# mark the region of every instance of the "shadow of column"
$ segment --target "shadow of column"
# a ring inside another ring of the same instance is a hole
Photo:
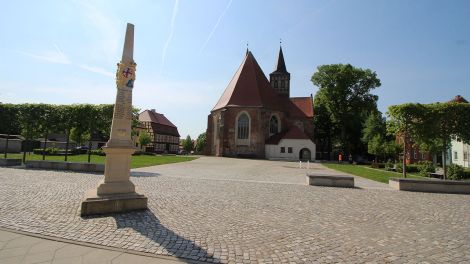
[[[143,211],[138,211],[130,213],[116,214],[110,215],[115,219],[118,229],[127,228],[131,228],[154,242],[167,251],[169,255],[176,257],[180,260],[189,263],[198,263],[203,262],[220,263],[220,260],[202,248],[196,245],[194,241],[185,238],[179,235],[162,225],[157,217],[149,210],[145,210]]]

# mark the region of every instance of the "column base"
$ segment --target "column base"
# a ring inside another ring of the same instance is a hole
[[[136,192],[128,193],[114,194],[98,195],[96,188],[88,191],[85,195],[84,199],[81,204],[81,216],[115,213],[120,213],[132,211],[137,210],[144,210],[148,208],[147,204],[148,200],[146,196]]]

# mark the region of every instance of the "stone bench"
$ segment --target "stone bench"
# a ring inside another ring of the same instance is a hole
[[[104,172],[104,164],[89,163],[73,162],[53,161],[33,160],[29,161],[26,161],[25,165],[28,168],[59,170],[82,171],[87,172]]]
[[[470,194],[470,182],[460,181],[436,180],[428,180],[401,178],[390,178],[389,181],[389,186],[394,189],[405,191],[423,192],[440,193],[463,194]]]
[[[321,175],[308,173],[306,177],[307,183],[307,185],[324,186],[335,187],[339,187],[354,188],[354,177],[350,176],[328,175]]]
[[[3,159],[5,158],[1,158],[0,161],[0,166],[21,166],[22,162],[22,159],[17,159],[9,158]]]

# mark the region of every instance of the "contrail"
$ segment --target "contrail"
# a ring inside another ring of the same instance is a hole
[[[170,28],[170,33],[164,46],[163,50],[161,63],[160,68],[159,75],[161,75],[165,61],[167,49],[171,41],[174,31],[174,26],[175,20],[178,10],[178,6],[179,0],[176,0],[174,6],[171,19]]]
[[[205,42],[201,48],[199,52],[200,55],[212,37],[212,36],[216,30],[220,22],[225,15],[226,11],[227,12],[231,5],[233,0],[230,0],[227,5],[226,7],[222,13],[219,17],[211,32],[210,33]]]

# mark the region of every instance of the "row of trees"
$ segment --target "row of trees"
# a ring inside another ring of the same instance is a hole
[[[112,119],[114,105],[108,104],[95,105],[89,104],[59,105],[45,104],[0,104],[0,133],[9,135],[16,134],[22,135],[29,145],[33,139],[44,138],[46,142],[49,134],[54,133],[66,134],[66,151],[65,160],[67,160],[69,141],[72,140],[81,145],[85,142],[93,138],[105,138],[109,136]],[[23,161],[26,158],[26,149],[31,149],[31,145],[24,147]],[[137,121],[137,117],[138,109],[134,109],[134,125]]]
[[[406,104],[390,106],[388,110],[388,115],[390,116],[389,131],[403,137],[404,146],[404,153],[407,153],[405,142],[410,139],[422,149],[435,154],[441,152],[443,156],[443,161],[444,179],[447,175],[446,162],[448,149],[450,148],[452,139],[460,140],[466,143],[470,143],[470,104],[466,103],[452,102],[446,103],[420,104]],[[403,174],[406,178],[406,166],[404,166]]]
[[[204,150],[206,143],[206,134],[205,132],[201,134],[197,137],[196,144],[193,143],[193,141],[189,135],[184,139],[182,141],[182,145],[183,149],[189,153],[194,150],[195,151],[198,153],[202,153]]]

